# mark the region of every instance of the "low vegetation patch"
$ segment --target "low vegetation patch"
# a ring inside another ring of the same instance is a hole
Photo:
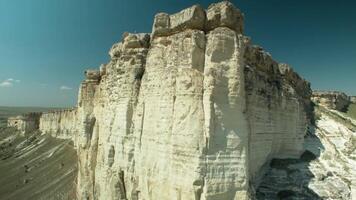
[[[347,110],[346,114],[350,117],[356,120],[356,104],[350,104],[350,105]]]

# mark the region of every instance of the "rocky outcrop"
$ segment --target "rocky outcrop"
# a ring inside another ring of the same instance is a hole
[[[59,110],[43,113],[40,119],[39,124],[39,129],[43,132],[41,133],[46,133],[50,134],[54,137],[65,139],[71,139],[75,140],[75,138],[77,134],[77,112],[76,108],[72,108],[74,109]]]
[[[292,158],[299,157],[303,151],[303,144],[304,134],[311,114],[310,101],[311,92],[310,88],[310,84],[303,79],[297,74],[286,64],[279,64],[271,58],[271,56],[260,47],[256,46],[249,46],[246,50],[245,56],[246,64],[245,70],[247,110],[246,114],[249,120],[249,126],[250,130],[249,137],[249,153],[250,163],[249,168],[252,185],[258,185],[261,178],[268,166],[269,161],[273,158]]]
[[[345,111],[349,105],[350,103],[350,99],[345,93],[334,91],[313,91],[312,100],[317,103],[330,109],[332,109],[340,111]]]
[[[257,199],[265,200],[286,199],[294,199],[317,200],[325,199],[340,200],[352,200],[356,199],[356,172],[355,168],[356,164],[356,123],[344,118],[343,113],[317,105],[314,112],[319,116],[314,126],[310,127],[308,133],[305,137],[304,147],[305,151],[300,158],[294,159],[275,159],[271,162],[270,167],[257,190]]]
[[[138,199],[168,200],[172,199],[187,200],[248,199],[254,188],[259,182],[261,172],[272,158],[297,157],[302,153],[303,137],[307,128],[310,91],[310,85],[289,67],[273,60],[269,54],[259,47],[252,45],[250,39],[243,35],[243,14],[229,2],[225,1],[210,6],[206,11],[197,5],[172,15],[160,13],[155,16],[152,34],[135,34],[125,33],[121,42],[114,44],[109,53],[111,60],[97,70],[86,71],[86,80],[81,84],[77,110],[67,115],[76,120],[67,120],[68,128],[61,125],[51,125],[55,130],[73,130],[76,143],[79,163],[77,194],[79,199]],[[53,117],[59,124],[61,116]]]
[[[350,96],[350,101],[355,104],[356,104],[356,96]]]
[[[9,127],[13,127],[15,128],[23,134],[25,134],[35,130],[38,130],[39,128],[39,122],[41,115],[41,113],[27,113],[29,114],[19,115],[21,116],[12,117],[8,118],[8,122],[7,126]]]

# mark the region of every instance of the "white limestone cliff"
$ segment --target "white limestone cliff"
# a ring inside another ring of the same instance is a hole
[[[352,97],[347,96],[345,93],[336,91],[313,91],[312,100],[317,103],[327,107],[327,108],[336,110],[340,111],[344,111],[347,110],[348,107],[352,101],[351,102]]]
[[[114,45],[110,51],[111,61],[98,69],[86,71],[86,80],[81,84],[77,109],[68,113],[48,113],[43,116],[41,131],[64,137],[72,136],[77,148],[79,168],[77,186],[78,199],[93,199],[108,200],[113,199],[144,200],[226,200],[249,199],[260,179],[266,166],[272,158],[297,157],[302,153],[303,139],[309,118],[310,85],[285,64],[278,64],[262,48],[252,45],[250,39],[243,35],[243,14],[229,2],[225,1],[210,6],[206,11],[199,6],[194,6],[172,15],[160,13],[155,16],[152,34],[124,34],[122,41]]]
[[[258,200],[292,199],[311,200],[319,200],[323,199],[332,200],[356,200],[356,123],[344,117],[344,113],[333,110],[321,104],[316,103],[315,111],[317,118],[314,125],[310,126],[308,133],[305,137],[304,147],[305,151],[300,158],[292,159],[275,159],[271,162],[270,167],[265,175],[256,191]]]
[[[60,110],[59,110],[43,113],[40,118],[39,123],[39,129],[45,134],[50,134],[54,137],[65,139],[71,139],[75,140],[75,136],[77,135],[77,116],[78,116],[76,108],[72,108],[74,109]]]
[[[350,101],[355,104],[356,104],[356,96],[350,96]]]
[[[39,123],[41,115],[41,113],[29,113],[22,115],[8,118],[7,125],[8,127],[12,127],[17,129],[19,131],[24,135],[28,133],[39,129]]]

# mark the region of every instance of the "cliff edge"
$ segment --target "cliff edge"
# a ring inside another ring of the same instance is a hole
[[[253,45],[250,39],[243,35],[243,13],[229,2],[226,1],[210,5],[207,10],[196,5],[175,14],[160,13],[155,16],[152,34],[139,34],[125,33],[121,42],[114,44],[109,53],[111,58],[110,62],[101,66],[99,70],[88,70],[80,89],[77,108],[73,110],[43,114],[40,120],[40,130],[59,137],[72,138],[77,149],[79,170],[77,191],[78,199],[97,199],[108,200],[112,199],[191,200],[224,200],[249,199],[272,158],[298,158],[303,152],[304,137],[310,118],[310,84],[302,78],[287,65],[276,62],[271,55],[258,46]]]

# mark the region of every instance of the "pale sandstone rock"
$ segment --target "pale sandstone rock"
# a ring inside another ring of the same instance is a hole
[[[205,199],[235,199],[243,193],[248,191],[249,176],[248,173],[248,132],[248,120],[244,112],[246,108],[244,65],[243,58],[245,45],[243,42],[243,36],[237,34],[229,28],[221,27],[210,32],[207,36],[207,42],[204,73],[204,97],[203,101],[205,116],[205,132],[207,140],[206,165],[206,171],[204,189],[204,193]]]
[[[169,14],[165,13],[159,13],[155,15],[154,20],[152,31],[154,33],[151,35],[168,35],[168,34],[170,30],[170,19]]]
[[[155,16],[152,33],[153,38],[157,36],[166,36],[174,34],[185,30],[190,29],[204,30],[206,15],[204,9],[198,5],[196,5],[189,8],[185,9],[178,13],[171,15],[164,13],[159,13]]]
[[[210,5],[206,12],[207,13],[207,17],[206,28],[208,31],[212,30],[218,27],[227,27],[231,29],[236,31],[239,35],[243,33],[243,15],[240,10],[236,8],[233,4],[228,1],[223,1],[221,2]]]
[[[89,80],[98,81],[100,78],[100,72],[99,70],[95,70],[89,69],[85,71],[85,75],[87,80]]]
[[[274,61],[268,53],[264,52],[262,48],[257,46],[249,46],[246,50],[245,57],[248,67],[245,68],[245,80],[247,99],[247,117],[249,120],[249,144],[250,148],[249,155],[250,161],[249,170],[252,184],[258,185],[263,174],[270,159],[275,158],[298,157],[303,151],[303,139],[308,124],[307,115],[310,96],[310,88],[308,83],[297,75],[287,66],[279,67],[277,62]],[[304,83],[304,87],[299,88],[298,82]]]
[[[120,56],[120,53],[122,48],[122,44],[121,43],[117,43],[113,45],[109,52],[109,54],[112,60],[113,59],[114,59]]]
[[[222,2],[209,7],[206,13],[200,6],[194,6],[172,15],[161,13],[155,16],[151,39],[148,34],[124,34],[121,41],[113,46],[109,53],[111,58],[110,62],[100,67],[100,71],[87,71],[86,78],[80,88],[75,120],[65,128],[55,122],[42,130],[70,130],[74,123],[76,128],[73,138],[76,144],[79,161],[78,184],[77,189],[78,199],[87,199],[172,200],[226,200],[249,199],[252,184],[257,184],[265,164],[275,157],[295,157],[300,155],[307,123],[307,116],[310,93],[310,85],[290,69],[281,71],[277,62],[261,48],[251,45],[250,39],[242,35],[243,24],[241,12],[228,2]],[[51,118],[56,120],[63,114],[54,114],[59,116]]]
[[[106,75],[106,66],[107,65],[103,64],[102,65],[101,64],[99,68],[100,74],[101,78],[102,77]]]
[[[204,29],[205,17],[205,12],[203,8],[198,5],[195,5],[178,13],[171,15],[170,16],[170,27],[172,31],[172,33],[183,31],[189,29],[193,29],[202,30]]]
[[[201,181],[202,177],[200,167],[202,158],[200,153],[205,149],[203,131],[203,106],[201,101],[203,92],[203,75],[205,39],[203,31],[188,30],[183,32],[162,38],[156,38],[151,42],[151,46],[147,56],[145,71],[141,84],[140,95],[137,108],[142,110],[142,118],[138,116],[137,129],[137,134],[140,138],[136,148],[137,162],[136,168],[138,185],[136,191],[140,191],[139,198],[166,199],[179,196],[183,199],[193,199],[195,195],[199,196],[201,192]],[[198,186],[192,186],[197,179]],[[155,183],[148,187],[146,185],[151,182]],[[142,168],[139,166],[147,166]]]
[[[77,119],[78,115],[77,110],[78,109],[74,108],[73,109],[61,110],[52,111],[52,112],[43,113],[39,121],[39,129],[45,134],[50,134],[54,137],[65,139],[71,139],[75,140],[78,131],[77,124]]]
[[[25,134],[39,129],[39,123],[41,115],[41,113],[27,113],[29,114],[19,115],[21,116],[12,117],[8,118],[7,126],[9,127],[13,127],[15,128],[23,134]]]
[[[278,199],[277,195],[284,191],[290,191],[289,196],[284,199],[321,199],[344,200],[355,199],[356,167],[356,150],[355,145],[356,132],[351,130],[349,127],[356,127],[353,123],[345,119],[339,112],[321,107],[317,107],[315,112],[319,113],[320,117],[315,123],[316,127],[311,126],[305,138],[304,149],[308,150],[302,155],[300,159],[274,160],[268,172],[264,177],[260,186],[257,190],[257,199],[266,200],[271,200]]]
[[[312,100],[317,103],[330,109],[332,109],[340,111],[345,111],[351,102],[349,97],[344,93],[335,91],[313,91]]]

